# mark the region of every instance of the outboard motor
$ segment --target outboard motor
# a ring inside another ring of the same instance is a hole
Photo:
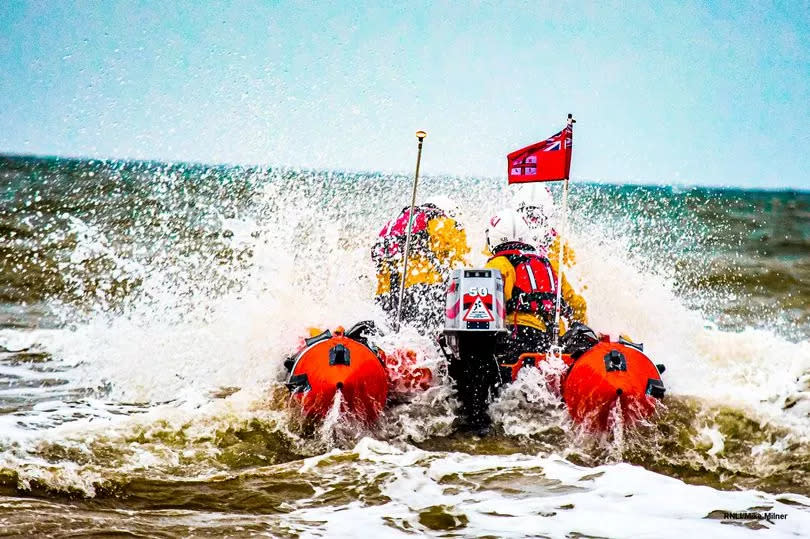
[[[445,327],[439,341],[449,362],[448,372],[453,381],[462,405],[461,413],[472,427],[486,427],[489,423],[487,408],[500,383],[499,366],[495,357],[498,336],[506,331],[504,326],[505,308],[502,276],[498,270],[488,269],[462,269],[454,270],[447,284],[446,295]]]

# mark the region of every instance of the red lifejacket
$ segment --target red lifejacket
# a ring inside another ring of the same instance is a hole
[[[516,279],[512,291],[511,297],[506,299],[506,308],[508,312],[520,312],[538,314],[548,321],[554,316],[557,293],[557,277],[548,259],[537,252],[526,244],[515,242],[508,244],[504,244],[499,251],[496,247],[493,258],[502,256],[508,259],[515,269]]]
[[[379,267],[382,263],[395,261],[400,264],[404,253],[407,234],[407,227],[410,216],[410,208],[406,206],[398,217],[388,222],[379,233],[378,238],[372,249],[372,259]],[[429,241],[428,224],[432,219],[446,215],[441,210],[431,204],[425,204],[414,208],[414,217],[411,229],[411,253],[420,253],[433,261],[434,257],[429,248]]]

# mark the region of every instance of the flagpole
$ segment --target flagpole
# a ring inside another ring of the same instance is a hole
[[[564,178],[564,185],[562,197],[562,215],[563,219],[558,257],[558,263],[555,316],[553,329],[554,333],[554,346],[555,350],[559,350],[559,335],[561,308],[562,287],[564,260],[564,252],[567,241],[568,227],[568,205],[569,177]],[[568,115],[567,124],[573,131],[573,125],[576,121],[570,113]],[[561,142],[561,149],[564,149],[565,136]]]
[[[408,265],[408,261],[410,249],[412,228],[419,175],[423,142],[427,135],[425,131],[420,130],[415,133],[418,140],[418,150],[415,174],[412,191],[412,197],[411,201],[407,228],[403,267],[400,283],[400,287],[398,297],[397,312],[394,331],[398,332],[401,324],[402,308]]]

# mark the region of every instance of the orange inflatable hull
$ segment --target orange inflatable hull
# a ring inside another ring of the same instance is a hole
[[[336,399],[340,392],[340,414],[352,417],[369,425],[378,419],[388,399],[389,381],[384,363],[374,350],[362,343],[346,337],[339,330],[333,335],[328,332],[307,340],[304,347],[293,359],[293,364],[287,384],[293,399],[299,406],[306,417],[314,419],[323,419],[336,404]]]
[[[657,366],[637,347],[629,343],[612,342],[604,338],[579,356],[562,355],[563,359],[568,366],[567,371],[557,380],[549,380],[549,385],[559,391],[573,421],[593,431],[606,431],[619,422],[625,426],[632,426],[655,413],[657,399],[663,398],[664,386]],[[526,366],[535,364],[546,359],[546,354],[524,354],[516,365],[503,365],[502,368],[511,368],[512,380],[516,379],[520,369]]]
[[[663,397],[664,387],[657,367],[639,350],[631,346],[602,341],[574,361],[562,383],[562,396],[574,421],[595,430],[606,430],[612,427],[615,421],[621,421],[623,425],[631,426],[654,413],[657,399]]]

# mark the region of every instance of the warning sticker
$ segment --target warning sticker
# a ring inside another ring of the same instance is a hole
[[[494,318],[491,312],[484,303],[479,295],[475,300],[471,307],[468,309],[463,318],[464,321],[473,322],[493,322]]]

